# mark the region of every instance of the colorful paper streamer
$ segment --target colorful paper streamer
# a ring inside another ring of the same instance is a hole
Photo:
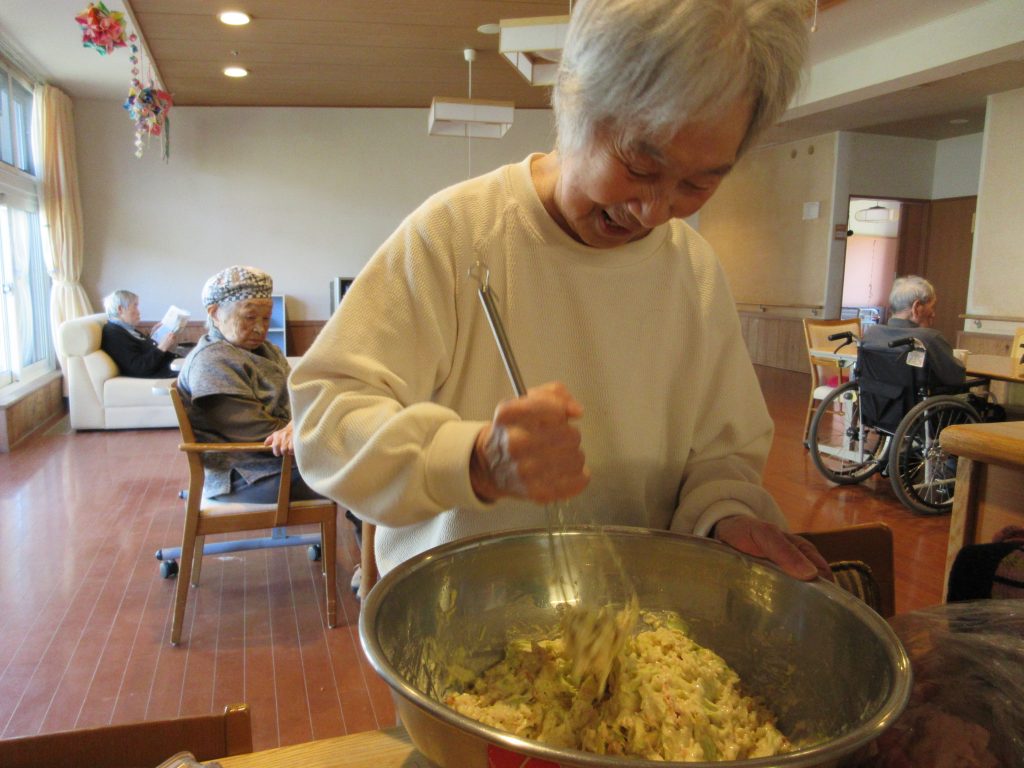
[[[131,77],[128,96],[122,107],[128,112],[135,125],[135,154],[139,159],[143,155],[145,146],[143,140],[143,135],[161,137],[162,153],[165,162],[169,155],[169,123],[168,114],[173,105],[172,94],[156,87],[151,80],[148,85],[143,85],[140,79],[139,47],[136,34],[129,36],[130,45]]]

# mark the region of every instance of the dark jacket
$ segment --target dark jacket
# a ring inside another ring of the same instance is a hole
[[[954,357],[952,348],[937,329],[924,328],[909,320],[892,317],[886,325],[871,325],[864,331],[863,344],[883,345],[901,338],[912,337],[920,340],[925,345],[925,363],[931,381],[941,386],[954,386],[963,384],[966,378],[964,366]]]
[[[118,323],[108,322],[103,325],[101,347],[113,359],[122,375],[140,378],[173,378],[178,374],[170,369],[170,363],[178,357],[175,353],[162,351],[153,340],[140,334],[136,335]]]

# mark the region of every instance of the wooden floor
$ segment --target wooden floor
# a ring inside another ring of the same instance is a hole
[[[202,586],[191,593],[182,647],[168,645],[174,581],[160,578],[155,550],[178,543],[183,507],[177,496],[188,474],[173,430],[69,433],[59,426],[0,456],[0,738],[75,728],[220,711],[225,704],[246,701],[252,709],[255,748],[259,749],[393,725],[395,713],[387,690],[362,656],[357,635],[358,605],[346,587],[358,552],[349,525],[339,525],[339,626],[330,631],[323,622],[322,585],[303,548],[262,550],[206,558]],[[763,367],[758,373],[778,430],[765,479],[796,530],[817,530],[882,519],[895,529],[898,613],[940,602],[948,518],[916,517],[898,504],[886,480],[874,477],[862,486],[835,488],[819,477],[800,442],[809,377]]]

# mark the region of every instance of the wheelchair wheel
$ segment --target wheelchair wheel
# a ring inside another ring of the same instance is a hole
[[[949,513],[952,506],[956,473],[956,457],[944,452],[941,443],[941,432],[950,425],[978,423],[981,419],[976,410],[963,399],[952,396],[936,396],[925,400],[914,406],[901,421],[894,435],[889,460],[890,479],[895,493],[902,503],[916,513],[930,515]]]
[[[808,444],[812,460],[820,473],[834,484],[857,484],[883,467],[890,439],[888,434],[861,424],[858,383],[854,380],[835,388],[822,400],[811,421]]]

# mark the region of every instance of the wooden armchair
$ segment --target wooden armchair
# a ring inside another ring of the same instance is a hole
[[[0,765],[8,768],[152,768],[179,752],[188,751],[200,762],[253,751],[250,714],[247,704],[227,706],[221,714],[142,722],[45,734],[35,736],[0,740]]]
[[[820,320],[804,317],[803,324],[811,377],[811,386],[803,433],[804,440],[807,440],[809,427],[816,403],[826,397],[834,386],[829,380],[834,376],[838,384],[850,379],[851,369],[840,364],[838,360],[816,356],[815,350],[834,351],[842,343],[828,340],[829,335],[848,331],[853,333],[856,338],[861,338],[861,326],[859,318],[847,320]],[[851,347],[850,352],[856,352]]]
[[[189,469],[189,485],[170,643],[177,645],[180,641],[183,619],[190,585],[199,586],[204,539],[207,534],[233,533],[315,523],[320,526],[322,562],[326,588],[326,624],[334,628],[337,618],[336,567],[337,523],[337,508],[334,502],[324,499],[293,501],[289,499],[292,468],[292,457],[283,457],[280,487],[276,504],[262,504],[218,502],[202,498],[205,476],[202,454],[214,452],[247,452],[272,450],[261,443],[198,443],[177,387],[170,387],[170,393],[182,438],[179,448],[187,457]]]
[[[895,615],[895,587],[893,537],[891,529],[885,523],[868,523],[831,530],[799,533],[812,543],[830,564],[838,585],[859,596],[880,614],[887,618]],[[862,579],[865,574],[871,579]]]
[[[1024,327],[1016,329],[1011,349],[1011,371],[1014,376],[1019,377],[1024,377]]]

